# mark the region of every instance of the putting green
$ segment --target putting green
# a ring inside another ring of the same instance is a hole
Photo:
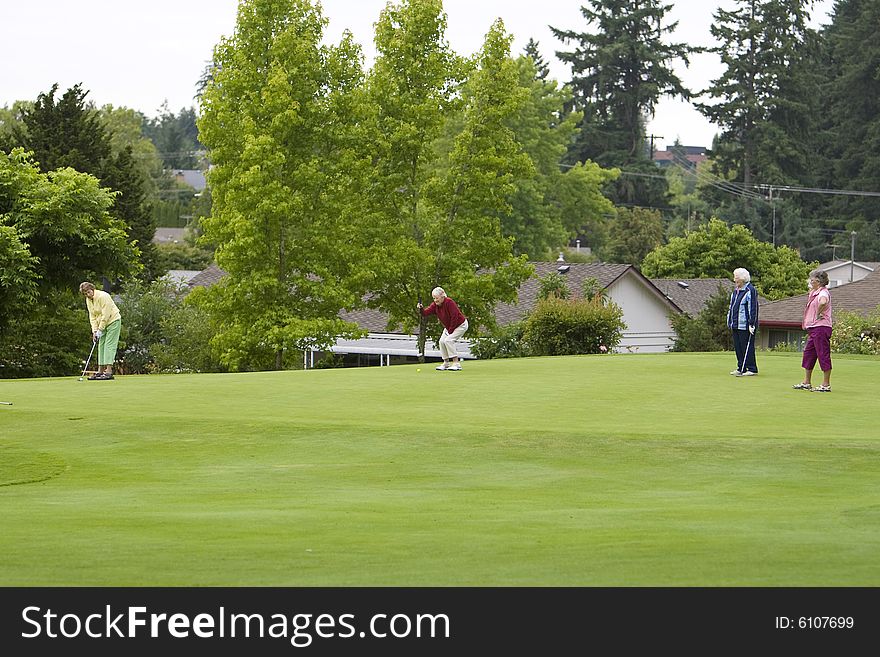
[[[801,377],[798,354],[758,354],[759,377],[731,377],[733,354],[614,355],[468,362],[460,373],[415,366],[212,375],[128,376],[109,382],[77,382],[76,378],[0,381],[0,398],[14,400],[14,407],[0,407],[0,443],[5,451],[3,481],[36,479],[25,470],[55,475],[28,486],[0,486],[0,585],[415,586],[880,586],[880,442],[876,388],[880,358],[835,356],[831,395],[791,390]]]

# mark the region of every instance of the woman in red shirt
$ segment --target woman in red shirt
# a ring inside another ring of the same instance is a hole
[[[455,342],[468,330],[468,321],[454,301],[447,296],[442,287],[436,287],[432,292],[433,302],[426,308],[419,302],[417,307],[422,316],[436,315],[445,328],[439,340],[439,345],[443,361],[436,369],[442,371],[446,370],[455,371],[461,370],[461,364],[458,357]]]

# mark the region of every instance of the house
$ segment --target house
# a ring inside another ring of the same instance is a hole
[[[498,324],[504,326],[521,320],[535,307],[540,289],[540,280],[551,274],[564,276],[568,289],[579,295],[585,281],[593,278],[607,298],[622,308],[626,328],[618,351],[632,353],[655,353],[669,351],[676,337],[670,317],[682,313],[696,315],[704,308],[708,300],[722,288],[726,291],[733,285],[728,279],[647,279],[633,265],[600,263],[570,263],[558,262],[532,262],[536,273],[519,288],[516,303],[499,303],[495,310]],[[356,340],[339,339],[328,351],[343,357],[348,365],[386,365],[417,361],[418,353],[416,336],[387,329],[387,315],[377,310],[364,309],[340,313],[340,317],[357,325],[368,332],[367,337]],[[189,281],[190,287],[211,286],[226,275],[215,263]],[[426,347],[426,358],[440,359],[440,352],[430,342]],[[468,340],[461,340],[462,358],[472,358]],[[308,367],[323,355],[317,351],[307,356]]]
[[[772,348],[782,343],[795,344],[802,348],[805,340],[805,332],[802,328],[803,311],[809,294],[804,294],[764,304],[759,310],[759,347]],[[852,283],[841,284],[832,290],[832,306],[835,313],[845,311],[866,314],[875,309],[880,303],[880,269],[875,269],[863,278]]]
[[[153,237],[152,242],[156,244],[171,244],[182,243],[184,240],[186,228],[161,227],[157,227]]]
[[[654,151],[652,158],[655,164],[661,168],[666,168],[673,165],[681,166],[690,169],[695,169],[699,163],[705,162],[708,158],[707,149],[701,146],[675,146],[663,151]]]
[[[172,283],[178,287],[185,286],[189,286],[192,280],[203,272],[200,270],[185,270],[171,269],[162,278]]]
[[[570,291],[579,295],[586,279],[595,279],[607,298],[621,307],[626,328],[618,351],[643,353],[668,351],[674,342],[675,334],[670,321],[670,315],[682,313],[681,309],[633,266],[625,264],[591,263],[569,263],[558,261],[554,262],[532,262],[536,273],[519,287],[517,301],[512,304],[499,304],[495,309],[496,320],[501,327],[523,319],[533,308],[538,299],[541,279],[555,273],[563,276]]]
[[[729,295],[735,285],[731,279],[708,278],[700,279],[650,279],[653,284],[685,313],[692,317],[696,317],[706,306],[709,300],[720,292]]]
[[[848,260],[844,261],[840,260],[833,260],[819,265],[818,269],[824,270],[829,275],[829,289],[847,283],[855,282],[864,278],[873,271],[877,269],[880,263],[872,262],[860,262]]]
[[[206,177],[204,172],[200,170],[184,169],[178,169],[173,171],[173,175],[177,181],[188,185],[198,192],[202,192],[206,187]]]

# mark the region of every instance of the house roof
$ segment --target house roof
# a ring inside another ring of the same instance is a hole
[[[502,326],[521,320],[532,310],[537,300],[541,279],[552,273],[560,273],[559,268],[564,266],[566,283],[572,292],[579,293],[585,280],[595,277],[601,289],[605,290],[626,276],[636,277],[645,287],[674,312],[679,313],[684,310],[673,298],[640,273],[634,266],[626,264],[549,262],[531,262],[535,270],[534,275],[520,286],[517,300],[514,304],[501,303],[496,306],[495,313],[498,324]],[[387,329],[387,315],[379,310],[362,309],[354,311],[344,311],[339,314],[342,319],[355,323],[363,329],[376,333],[384,333]],[[189,281],[189,287],[208,287],[219,281],[226,273],[215,264],[213,264]],[[703,305],[717,289],[717,282],[712,292],[705,294],[702,289],[708,290],[712,285],[701,282],[695,286],[700,290],[699,299]],[[678,293],[680,299],[691,298],[685,293]],[[698,301],[689,300],[688,304],[694,306]],[[701,279],[705,281],[717,281],[717,279]]]
[[[189,284],[193,278],[202,273],[200,270],[180,270],[174,269],[168,271],[163,278],[165,278],[176,284]]]
[[[205,189],[206,185],[206,179],[205,174],[202,170],[178,169],[174,171],[175,176],[199,192]]]
[[[189,282],[189,287],[208,287],[220,281],[227,273],[214,263],[213,262],[211,265],[197,275],[192,278]]]
[[[852,261],[853,266],[868,271],[873,271],[880,267],[880,263],[874,262],[864,262],[845,260],[834,260],[819,264],[818,268],[827,272],[827,271],[839,268],[845,266],[849,267]]]
[[[866,314],[880,305],[880,269],[876,269],[863,279],[831,288],[833,311],[846,311]],[[803,312],[808,294],[802,294],[762,305],[759,315],[759,325],[774,326],[802,326]]]
[[[653,284],[664,294],[669,298],[685,313],[695,318],[706,306],[710,298],[718,294],[720,286],[726,292],[731,292],[734,283],[729,279],[713,278],[704,278],[700,279],[650,279]]]
[[[184,240],[186,228],[162,227],[157,227],[152,240],[153,243],[174,243],[181,242]]]
[[[385,333],[387,330],[387,314],[379,310],[373,309],[363,309],[354,311],[342,311],[338,316],[345,321],[355,323],[362,329],[374,333]]]
[[[639,279],[654,295],[675,312],[681,312],[681,308],[640,273],[634,266],[627,264],[547,262],[531,262],[535,269],[534,275],[520,286],[517,300],[514,304],[500,303],[495,308],[496,320],[501,327],[522,320],[533,308],[538,299],[540,288],[540,280],[553,273],[561,273],[559,267],[568,267],[563,274],[570,292],[580,293],[585,280],[592,278],[596,279],[601,289],[606,290],[619,280],[626,276],[633,276]]]

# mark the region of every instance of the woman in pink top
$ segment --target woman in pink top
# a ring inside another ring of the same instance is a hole
[[[805,373],[803,382],[794,386],[795,389],[811,390],[815,392],[831,392],[830,379],[832,369],[830,343],[832,328],[832,311],[831,296],[827,287],[829,279],[827,273],[821,270],[812,270],[809,280],[810,290],[804,311],[802,326],[808,333],[808,338],[804,348],[802,363]],[[823,374],[823,384],[813,389],[811,383],[812,373],[817,359]]]

